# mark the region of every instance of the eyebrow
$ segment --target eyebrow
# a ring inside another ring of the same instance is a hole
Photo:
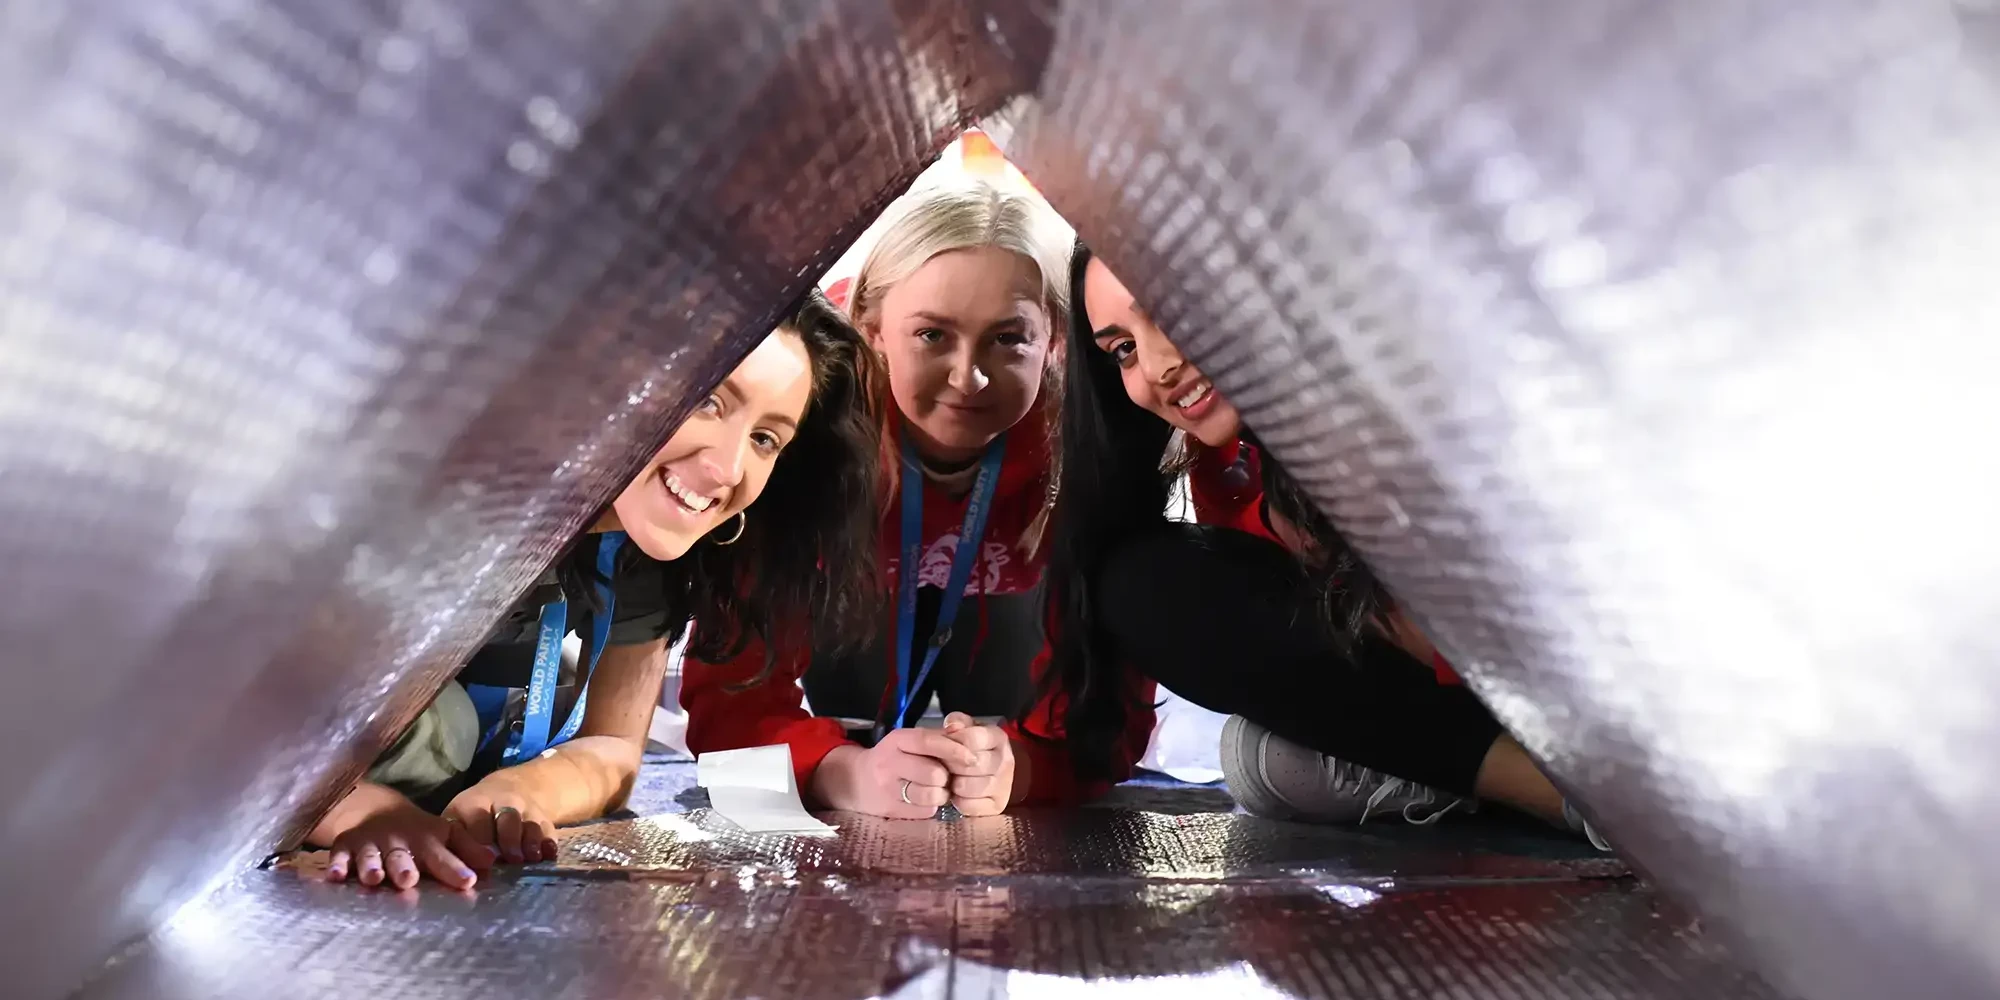
[[[736,382],[733,374],[725,379],[719,388],[727,390],[734,398],[739,405],[747,405],[749,399]],[[780,412],[770,411],[765,414],[765,419],[787,425],[795,432],[799,429],[799,421],[788,415]]]
[[[739,406],[747,402],[747,397],[735,380],[734,373],[730,374],[721,383],[718,387],[718,391],[726,391]]]
[[[960,328],[957,318],[934,313],[919,311],[913,314],[917,318],[935,326],[947,327],[955,330]],[[990,332],[998,330],[1023,329],[1028,325],[1020,316],[1011,316],[988,325],[983,332]]]
[[[1129,331],[1117,324],[1111,324],[1097,330],[1092,336],[1093,340],[1100,341],[1119,336],[1130,336]]]

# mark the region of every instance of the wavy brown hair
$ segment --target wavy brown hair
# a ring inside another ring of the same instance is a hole
[[[876,554],[879,437],[872,404],[880,378],[873,355],[849,321],[816,289],[812,289],[772,334],[798,337],[806,348],[812,371],[812,394],[797,434],[778,457],[766,487],[747,510],[741,537],[727,546],[703,539],[678,560],[662,563],[672,643],[690,633],[688,655],[706,662],[727,662],[754,642],[764,643],[767,675],[781,643],[808,642],[822,650],[854,649],[871,634],[880,601]],[[565,557],[560,570],[566,592],[592,594],[595,573],[585,545]],[[646,561],[629,546],[619,566],[622,573]]]

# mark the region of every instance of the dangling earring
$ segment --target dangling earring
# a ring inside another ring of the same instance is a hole
[[[728,539],[710,539],[715,544],[721,546],[731,545],[740,540],[747,525],[747,512],[740,511],[736,516],[737,524],[735,532]]]

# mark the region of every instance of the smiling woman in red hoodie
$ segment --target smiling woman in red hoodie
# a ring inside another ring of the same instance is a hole
[[[1066,310],[1066,237],[1052,211],[1037,199],[979,183],[906,196],[851,286],[850,315],[881,358],[885,491],[880,539],[884,611],[874,640],[855,650],[811,649],[803,640],[747,649],[726,663],[686,662],[682,693],[690,749],[700,752],[779,743],[789,745],[799,786],[811,805],[891,817],[925,819],[949,802],[966,815],[995,815],[1013,804],[1075,800],[1096,785],[1120,778],[1143,752],[1153,724],[1150,707],[1131,712],[1102,750],[1105,760],[1081,781],[1063,734],[1064,699],[1038,696],[1048,661],[1040,586],[1047,555],[1040,540],[1057,481],[1049,441]],[[917,726],[934,696],[947,715],[939,730]],[[1153,686],[1135,675],[1126,695],[1150,706]]]

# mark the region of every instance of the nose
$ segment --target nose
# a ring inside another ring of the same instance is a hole
[[[736,434],[704,450],[701,459],[706,473],[712,477],[718,485],[732,489],[740,484],[744,477],[749,451],[752,446],[750,432],[746,428],[742,433]]]
[[[1163,386],[1171,384],[1185,363],[1185,359],[1164,336],[1138,338],[1135,345],[1141,372],[1156,383]]]
[[[962,395],[972,396],[984,389],[990,382],[990,378],[981,368],[976,352],[965,348],[954,359],[948,380],[949,386]]]

